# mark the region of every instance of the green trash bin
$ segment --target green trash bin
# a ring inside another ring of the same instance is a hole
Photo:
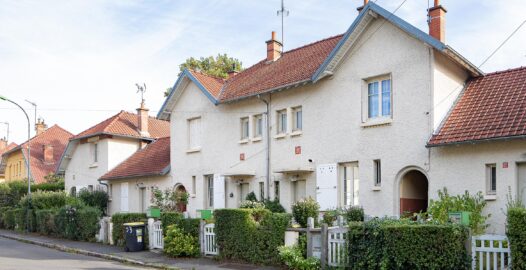
[[[140,251],[144,250],[145,246],[144,242],[145,230],[145,224],[142,222],[135,222],[131,223],[127,223],[123,224],[125,229],[125,252],[133,252]]]

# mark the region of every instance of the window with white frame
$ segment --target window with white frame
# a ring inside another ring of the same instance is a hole
[[[367,81],[367,119],[384,118],[391,117],[392,113],[392,92],[391,81],[390,77],[380,77],[375,79]]]
[[[497,186],[497,175],[496,164],[487,164],[486,167],[486,174],[487,190],[487,194],[490,195],[494,195],[496,194]]]
[[[201,118],[191,118],[193,119],[188,119],[188,148],[191,149],[199,149],[201,146]]]
[[[240,122],[241,126],[241,140],[245,140],[249,138],[249,118],[247,117],[243,117]]]
[[[254,138],[258,138],[262,137],[263,131],[263,118],[262,114],[258,114],[260,115],[256,115],[253,117],[254,125],[254,129],[253,136]]]
[[[302,108],[303,107],[300,106],[292,108],[293,123],[293,127],[292,130],[295,131],[301,131],[302,129]]]
[[[99,148],[97,143],[93,143],[92,145],[93,149],[93,163],[97,163],[98,162]]]
[[[214,207],[214,185],[213,181],[214,179],[213,175],[207,175],[209,176],[205,176],[206,181],[207,193],[207,207],[212,208]]]
[[[379,160],[375,160],[373,161],[374,173],[374,185],[377,186],[381,186],[381,161]]]
[[[343,206],[350,206],[359,204],[359,168],[358,163],[350,163],[342,165],[342,173],[341,177],[342,181],[342,198]]]
[[[287,111],[288,110],[285,109],[277,111],[277,134],[285,134],[287,131]]]
[[[260,201],[263,201],[264,199],[264,193],[265,195],[264,188],[264,182],[259,182],[259,187],[260,195],[259,193],[260,197]]]

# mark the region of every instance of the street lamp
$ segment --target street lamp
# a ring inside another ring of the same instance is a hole
[[[28,154],[26,159],[28,188],[29,203],[31,206],[31,192],[30,171],[30,150],[29,146],[30,138],[30,131],[31,127],[29,117],[27,113],[20,105],[13,101],[1,95],[0,96],[0,100],[3,100],[11,103],[15,105],[21,109],[25,115],[27,120],[28,126]],[[29,231],[29,215],[28,216],[28,222],[26,222],[28,227],[27,228]],[[28,210],[28,215],[29,213],[29,211]]]

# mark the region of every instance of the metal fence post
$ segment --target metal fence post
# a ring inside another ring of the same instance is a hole
[[[325,269],[326,268],[328,253],[328,225],[326,224],[322,224],[321,229],[321,259],[320,257],[321,263],[321,269]]]
[[[314,227],[314,218],[310,217],[308,217],[307,222],[307,228],[306,232],[307,242],[307,257],[312,257],[313,255],[313,246],[312,231],[311,231]]]
[[[200,220],[199,229],[199,237],[200,247],[201,255],[204,256],[205,252],[205,232],[205,227],[206,223],[204,220]]]

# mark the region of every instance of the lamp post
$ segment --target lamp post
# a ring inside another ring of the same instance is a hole
[[[30,169],[30,150],[29,146],[30,138],[30,129],[31,129],[29,117],[27,113],[20,105],[13,101],[1,95],[0,96],[0,100],[3,100],[11,103],[15,105],[21,109],[25,115],[27,120],[28,126],[28,154],[26,159],[28,188],[29,203],[31,206],[31,190]],[[29,222],[26,222],[27,224],[27,228],[29,231]],[[28,221],[29,221],[29,216],[28,217]],[[29,210],[28,213],[29,214]]]

